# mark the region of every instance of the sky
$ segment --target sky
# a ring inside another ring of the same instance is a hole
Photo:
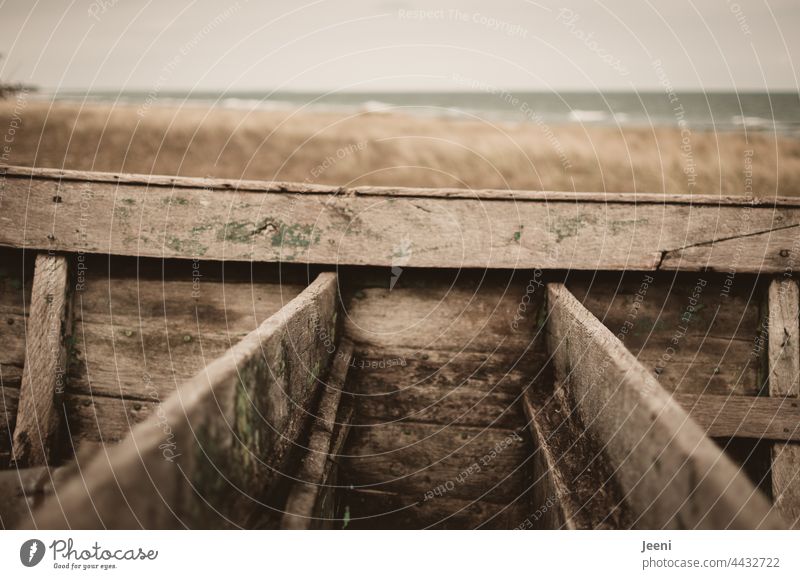
[[[0,0],[0,75],[2,79],[34,84],[45,90],[234,91],[461,91],[489,87],[519,91],[675,90],[730,91],[799,90],[795,63],[800,61],[800,2],[796,0],[625,0],[544,2],[523,0],[461,1],[367,0],[219,0],[215,1],[85,0]]]

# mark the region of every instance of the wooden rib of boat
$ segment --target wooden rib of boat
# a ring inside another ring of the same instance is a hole
[[[800,245],[800,200],[661,195],[365,188],[108,174],[4,167],[0,179],[0,380],[0,522],[4,528],[749,528],[780,528],[800,526],[800,301],[795,273]]]

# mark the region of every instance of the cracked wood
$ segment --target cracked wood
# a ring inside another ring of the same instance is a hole
[[[797,281],[785,276],[771,280],[768,291],[769,318],[768,335],[769,381],[769,393],[771,397],[777,397],[789,405],[797,404],[800,390],[800,328],[798,319],[800,307],[800,294]],[[787,524],[795,528],[800,527],[800,445],[796,441],[774,445],[772,449],[772,486],[774,502]],[[793,430],[799,430],[796,421]]]
[[[65,389],[65,379],[68,363],[67,341],[70,331],[70,301],[68,263],[67,258],[59,255],[39,254],[36,258],[26,339],[25,360],[12,445],[12,460],[17,467],[40,466],[50,464],[56,457],[62,410],[61,400]]]
[[[781,522],[771,511],[768,501],[704,433],[614,335],[604,326],[561,284],[548,284],[548,340],[555,367],[557,386],[565,388],[590,436],[602,450],[625,496],[625,505],[633,514],[633,526],[652,529],[667,528],[781,528]]]
[[[287,501],[281,527],[285,529],[308,529],[330,525],[330,513],[322,513],[322,499],[326,498],[325,475],[329,462],[337,460],[336,451],[333,447],[337,415],[352,354],[352,344],[344,343],[337,352],[317,410],[306,453]],[[341,425],[343,429],[350,425]]]
[[[280,509],[270,503],[289,472],[317,390],[319,377],[327,368],[330,355],[317,332],[333,336],[338,299],[336,274],[323,273],[303,292],[220,357],[179,387],[176,393],[142,423],[133,428],[129,436],[117,446],[94,457],[77,476],[59,486],[58,495],[47,499],[33,515],[33,526],[48,528],[107,528],[254,527],[267,525]]]
[[[133,177],[125,179],[82,173],[58,180],[50,172],[14,170],[1,183],[5,209],[0,219],[0,245],[140,256],[386,266],[396,265],[399,244],[410,249],[402,254],[406,267],[551,268],[623,270],[728,268],[733,259],[739,272],[780,271],[789,263],[788,247],[800,218],[800,208],[787,202],[760,203],[720,199],[713,205],[710,199],[662,196],[493,192],[472,192],[362,188],[343,193],[337,188],[281,183],[248,184],[238,189],[235,183],[176,178]]]

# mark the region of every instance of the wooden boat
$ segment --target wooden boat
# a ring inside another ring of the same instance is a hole
[[[3,527],[31,528],[780,528],[797,526],[800,515],[800,436],[797,260],[800,200],[616,194],[363,188],[91,173],[6,167],[0,190],[2,401],[0,447]]]

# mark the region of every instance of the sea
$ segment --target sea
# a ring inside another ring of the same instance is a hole
[[[60,101],[116,103],[140,106],[195,106],[250,110],[303,110],[313,112],[396,114],[509,123],[532,123],[551,125],[575,124],[602,126],[676,126],[696,130],[730,131],[734,130],[769,131],[800,137],[800,94],[790,92],[594,92],[534,92],[488,89],[471,92],[271,92],[249,91],[222,92],[172,91],[79,91],[39,92],[36,98]]]

